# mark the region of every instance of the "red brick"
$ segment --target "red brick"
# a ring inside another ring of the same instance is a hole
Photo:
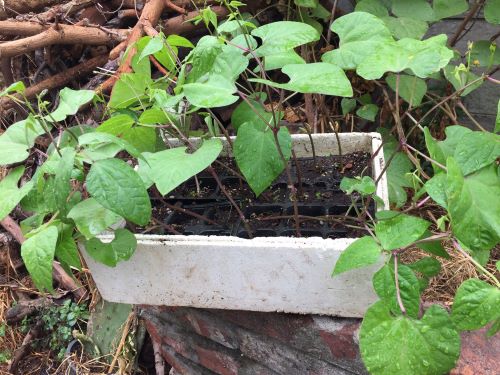
[[[235,311],[207,310],[177,307],[145,307],[146,324],[152,338],[164,342],[164,358],[181,374],[267,375],[271,374],[296,375],[337,374],[364,374],[365,370],[360,359],[357,337],[359,326],[359,320],[308,315],[304,316],[289,314]],[[462,352],[456,368],[450,373],[454,375],[496,375],[500,353],[500,340],[498,335],[487,339],[484,330],[462,333]]]
[[[456,367],[450,374],[455,375],[495,375],[499,374],[500,342],[500,338],[498,334],[489,338],[486,337],[487,327],[480,330],[468,332],[463,332],[461,335],[462,341],[461,355]]]

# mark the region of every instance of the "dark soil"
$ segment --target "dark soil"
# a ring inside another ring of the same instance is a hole
[[[351,198],[343,193],[339,188],[342,177],[353,177],[363,175],[371,175],[370,157],[369,153],[353,153],[342,156],[342,162],[339,156],[304,158],[297,161],[298,167],[291,161],[291,169],[298,195],[298,212],[300,216],[300,236],[305,237],[319,236],[325,238],[354,237],[359,236],[359,230],[345,225],[355,225],[355,221],[338,218],[341,216],[356,217],[355,211],[351,206]],[[168,227],[184,235],[231,235],[246,238],[250,238],[235,208],[231,205],[213,177],[207,172],[202,172],[198,176],[184,183],[165,197],[155,201],[154,215],[157,220],[168,225],[149,233],[169,234]],[[290,199],[286,175],[282,173],[271,186],[257,198],[248,185],[233,172],[219,164],[214,164],[214,168],[226,189],[242,210],[255,237],[296,236],[293,203]],[[189,214],[166,208],[164,202],[189,210],[213,221],[213,224]],[[239,173],[234,161],[222,158],[221,162]]]

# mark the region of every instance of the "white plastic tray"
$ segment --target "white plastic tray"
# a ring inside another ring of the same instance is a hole
[[[348,272],[332,278],[331,273],[340,254],[355,238],[330,239],[314,238],[260,237],[249,239],[227,236],[207,236],[137,235],[138,247],[131,259],[112,268],[96,262],[82,250],[84,257],[101,294],[107,301],[136,304],[182,306],[206,308],[322,314],[350,317],[362,317],[365,311],[376,299],[371,283],[371,278],[378,265]],[[376,179],[384,168],[384,160],[380,135],[376,133],[346,133],[339,135],[343,154],[359,151],[370,152],[373,156],[373,174]],[[317,156],[338,154],[337,140],[334,134],[315,134],[313,138]],[[293,135],[293,143],[297,157],[311,156],[311,145],[308,135]],[[387,181],[385,175],[380,178],[377,187],[377,194],[388,207]],[[104,240],[111,240],[112,236],[100,236]]]

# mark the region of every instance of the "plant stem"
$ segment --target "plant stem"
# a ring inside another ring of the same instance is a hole
[[[182,235],[182,233],[181,233],[176,230],[170,225],[164,223],[157,219],[153,217],[152,220],[154,222],[158,225],[162,227],[171,233],[175,235]]]
[[[218,185],[222,192],[227,198],[234,207],[237,212],[239,217],[241,220],[250,239],[253,238],[253,232],[248,222],[243,213],[237,204],[225,188],[214,169],[211,166],[207,169],[216,181]]]
[[[332,24],[335,17],[335,13],[337,5],[338,0],[335,0],[334,2],[330,16],[328,25],[328,29],[326,39],[327,45],[331,44],[330,43],[332,31],[331,30],[331,24]]]
[[[447,168],[443,165],[435,160],[429,157],[415,148],[406,143],[404,146],[413,151],[430,162],[437,165],[439,167],[445,171],[447,171]]]
[[[334,127],[332,123],[329,121],[328,123],[332,131],[334,132],[336,139],[339,151],[340,168],[342,172],[343,171],[344,171],[343,157],[342,153],[342,149],[340,139],[338,133],[338,123],[336,122],[337,127]]]
[[[218,224],[214,221],[204,216],[192,211],[176,205],[173,205],[167,202],[162,199],[162,203],[168,208],[172,210],[180,212],[184,214],[189,215],[206,222],[213,225],[217,225]]]
[[[408,314],[404,306],[401,296],[399,284],[398,269],[398,255],[394,253],[393,252],[394,258],[394,265],[395,281],[396,295],[399,306],[401,311],[403,315],[404,315]]]
[[[294,150],[292,149],[291,151],[292,157],[294,161],[296,169],[297,177],[297,181],[299,193],[299,196],[303,197],[304,194],[302,184],[302,177],[301,169],[299,164]]]
[[[458,242],[454,238],[452,241],[455,248],[458,251],[466,258],[472,263],[489,278],[493,281],[493,282],[497,288],[500,288],[500,283],[496,277],[487,270],[480,264],[470,255],[464,250],[462,248]]]
[[[449,41],[449,46],[452,47],[456,44],[459,39],[460,35],[466,26],[483,4],[484,4],[485,0],[480,0],[475,2],[473,6],[470,8],[469,12],[465,17],[462,22],[457,29],[455,33]]]
[[[458,99],[457,104],[472,122],[475,126],[479,129],[484,132],[486,132],[486,131],[475,119],[470,113],[464,105],[460,99],[459,101]]]
[[[287,177],[288,185],[290,192],[289,197],[293,204],[295,220],[295,226],[297,238],[301,236],[300,232],[300,228],[299,215],[297,201],[297,194],[296,189],[294,185],[288,161],[285,158],[282,151],[279,143],[278,134],[279,128],[273,128],[273,134],[276,146],[281,159],[284,165]]]
[[[215,121],[220,129],[223,133],[232,151],[233,147],[233,143],[229,134],[227,131],[227,130],[220,121],[215,115],[211,109],[207,108],[207,110]]]

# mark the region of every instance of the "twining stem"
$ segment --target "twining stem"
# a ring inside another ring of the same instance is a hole
[[[395,281],[396,295],[399,306],[401,311],[403,315],[406,315],[407,313],[402,300],[400,290],[399,284],[398,269],[398,255],[393,253],[394,257],[394,265]]]
[[[457,103],[457,104],[467,116],[474,124],[477,128],[478,127],[481,131],[486,132],[486,129],[480,125],[470,113],[467,109],[462,102],[463,101],[458,100]]]
[[[168,208],[174,211],[177,211],[184,214],[194,217],[198,219],[206,222],[213,225],[217,225],[217,224],[214,220],[209,219],[205,216],[179,206],[175,205],[173,205],[163,200],[162,199],[162,203]]]
[[[336,123],[336,127],[334,127],[332,123],[329,120],[329,125],[335,135],[339,152],[340,167],[341,171],[344,171],[343,159],[341,143],[338,132],[338,123]]]
[[[245,179],[242,175],[232,168],[218,160],[215,160],[215,163],[226,169],[232,174],[236,177],[237,177],[242,180],[246,180]]]
[[[279,144],[278,133],[280,127],[274,127],[273,130],[273,134],[276,146],[281,159],[284,165],[288,183],[288,187],[290,191],[290,200],[292,201],[293,205],[295,220],[295,226],[297,238],[301,236],[300,231],[300,224],[297,200],[297,192],[293,182],[293,179],[291,173],[289,164],[284,155]]]
[[[485,0],[480,0],[475,2],[473,6],[470,9],[468,13],[464,18],[462,22],[458,27],[455,33],[451,38],[449,41],[449,46],[452,47],[456,44],[459,39],[459,38],[466,26],[476,13],[481,7],[484,4]]]
[[[290,199],[294,206],[294,214],[298,215],[298,210],[297,202],[296,191],[293,181],[288,163],[283,153],[280,145],[278,136],[279,128],[279,123],[275,122],[275,126],[271,126],[266,119],[265,120],[262,116],[253,105],[245,96],[242,92],[238,91],[238,95],[249,105],[252,110],[270,129],[273,133],[275,144],[286,171],[287,179],[288,183],[288,187],[290,191]],[[298,216],[297,215],[295,222],[297,236],[300,236],[300,228]],[[272,104],[271,102],[271,107],[275,107]]]
[[[152,216],[152,221],[159,226],[162,227],[171,233],[175,235],[180,235],[183,234],[179,232],[172,227],[172,226],[165,223],[153,217]]]
[[[500,283],[496,277],[487,270],[480,264],[461,247],[457,240],[453,239],[452,242],[456,250],[459,252],[472,263],[480,270],[491,280],[492,280],[496,287],[500,289]]]
[[[299,194],[301,197],[304,195],[302,183],[302,174],[301,169],[299,164],[294,150],[292,149],[291,151],[292,157],[294,161],[296,169],[297,179]]]
[[[223,194],[226,196],[229,201],[234,207],[246,230],[248,234],[249,238],[253,238],[252,230],[247,220],[238,205],[227,191],[225,188],[216,172],[212,166],[209,166],[207,169],[212,176],[215,180]],[[191,151],[196,150],[194,146],[190,141],[177,127],[172,125],[174,129],[176,129],[181,139],[187,146]]]
[[[232,151],[233,147],[233,143],[229,134],[227,131],[227,130],[220,121],[215,115],[211,109],[207,108],[207,110],[216,123],[219,128],[223,133]]]
[[[332,31],[330,27],[333,21],[335,16],[335,12],[337,7],[337,4],[338,0],[335,0],[333,5],[329,20],[328,27],[329,25],[327,33],[326,40],[327,45],[331,44],[330,43]]]
[[[411,146],[407,143],[405,143],[404,146],[409,149],[415,152],[422,157],[432,163],[437,165],[439,167],[445,171],[447,171],[447,169],[445,166],[421,152],[417,149]]]
[[[246,230],[249,237],[249,238],[253,238],[253,232],[247,220],[238,205],[227,191],[222,183],[219,178],[213,167],[211,167],[211,166],[207,168],[209,172],[216,181],[218,185],[222,192],[227,198],[234,207],[238,214]]]

